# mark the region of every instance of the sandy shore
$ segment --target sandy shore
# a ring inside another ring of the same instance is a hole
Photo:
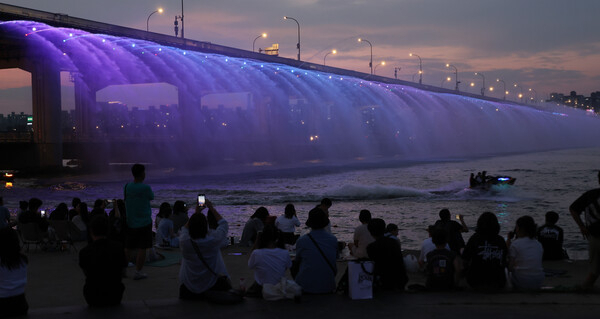
[[[216,314],[242,314],[256,310],[258,315],[269,309],[277,312],[282,303],[294,309],[293,317],[306,313],[306,304],[317,307],[323,316],[330,314],[340,317],[355,317],[356,304],[365,305],[365,311],[392,311],[388,316],[407,307],[423,313],[430,313],[432,307],[468,308],[471,313],[490,311],[494,314],[508,314],[510,309],[533,309],[534,314],[544,313],[548,316],[576,311],[582,318],[600,313],[600,299],[597,293],[580,294],[575,292],[574,287],[582,282],[587,273],[587,261],[556,261],[543,264],[546,269],[566,271],[563,275],[547,277],[544,284],[545,290],[539,292],[523,293],[508,291],[496,294],[484,294],[471,291],[463,281],[460,291],[448,293],[409,292],[402,294],[385,294],[368,301],[354,301],[345,296],[335,294],[323,296],[303,296],[300,304],[290,301],[272,302],[249,298],[241,305],[227,306],[210,305],[204,302],[193,303],[178,301],[178,250],[165,250],[172,264],[156,267],[147,265],[143,270],[150,276],[146,280],[132,281],[133,268],[128,268],[128,278],[123,280],[126,287],[122,306],[109,309],[89,310],[82,295],[84,276],[78,265],[78,255],[74,250],[59,252],[43,252],[32,247],[28,254],[29,260],[28,282],[25,293],[30,306],[30,316],[49,317],[83,317],[94,316],[131,317],[132,313],[141,311],[154,317],[189,317],[200,308],[204,310],[211,309]],[[234,286],[238,285],[240,278],[245,278],[248,287],[253,280],[253,272],[247,268],[248,248],[231,246],[223,250],[223,255]],[[425,277],[420,273],[410,273],[410,284],[423,284]],[[337,263],[341,274],[347,265],[342,261]],[[77,243],[78,250],[83,247],[84,243]],[[286,311],[284,307],[278,315],[282,316]]]

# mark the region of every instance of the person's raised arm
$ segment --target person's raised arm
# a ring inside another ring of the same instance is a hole
[[[461,214],[459,214],[458,217],[462,227],[460,231],[463,232],[467,232],[469,231],[468,227],[464,221],[463,215]]]
[[[216,221],[218,222],[219,221],[223,218],[214,207],[212,203],[208,200],[206,200],[206,207],[207,207],[209,211],[208,212],[214,216]]]

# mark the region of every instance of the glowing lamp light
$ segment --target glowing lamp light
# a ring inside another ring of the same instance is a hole
[[[507,181],[510,179],[506,177],[499,177],[498,180],[501,181]]]
[[[5,188],[7,189],[11,189],[13,187],[13,183],[11,182],[6,182],[5,184]]]
[[[37,29],[38,28],[34,27],[33,26],[32,31],[37,31]]]

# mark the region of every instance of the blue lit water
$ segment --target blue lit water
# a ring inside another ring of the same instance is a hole
[[[174,169],[148,169],[147,180],[154,190],[156,197],[152,204],[155,209],[164,201],[186,200],[192,206],[197,193],[204,193],[231,223],[230,234],[239,236],[244,223],[257,207],[266,206],[272,215],[282,214],[285,203],[295,203],[300,221],[305,221],[309,210],[324,196],[333,198],[334,204],[330,211],[334,234],[341,240],[351,241],[353,228],[358,225],[358,211],[368,208],[374,216],[399,225],[403,248],[418,249],[420,243],[427,235],[425,228],[436,221],[438,210],[447,206],[453,213],[465,215],[466,224],[473,229],[480,212],[489,211],[496,213],[502,225],[503,235],[513,229],[515,220],[522,215],[531,214],[540,225],[547,210],[554,210],[560,214],[559,225],[565,229],[565,245],[573,257],[585,258],[586,246],[568,212],[568,205],[584,191],[598,186],[596,175],[599,168],[600,148],[553,151],[473,159],[419,162],[353,160],[343,164],[308,163],[301,167],[242,167],[191,172]],[[44,207],[50,209],[62,201],[69,203],[72,197],[78,196],[91,206],[96,198],[121,198],[123,184],[131,178],[126,169],[98,175],[47,179],[17,179],[13,189],[0,191],[8,208],[14,210],[20,200],[35,196],[44,201]],[[517,181],[513,187],[485,192],[467,189],[469,173],[487,169],[489,174],[501,174],[516,177]],[[85,184],[85,190],[52,190],[67,181]]]

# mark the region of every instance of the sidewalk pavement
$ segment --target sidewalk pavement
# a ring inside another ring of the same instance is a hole
[[[584,294],[572,292],[574,286],[580,284],[587,274],[587,261],[576,261],[571,263],[564,261],[544,263],[545,268],[568,271],[563,275],[546,278],[544,286],[555,288],[539,292],[525,293],[509,292],[489,294],[470,291],[463,282],[461,291],[441,293],[418,292],[390,293],[378,295],[372,300],[351,300],[346,296],[336,294],[326,295],[304,295],[299,303],[290,300],[271,302],[260,299],[246,298],[242,304],[225,306],[201,302],[181,301],[177,299],[179,285],[178,280],[179,264],[162,267],[145,266],[144,270],[149,277],[143,280],[133,281],[133,268],[128,269],[128,277],[123,280],[126,287],[121,306],[102,309],[88,308],[82,294],[84,276],[78,265],[78,255],[75,251],[59,252],[43,252],[38,250],[27,253],[29,260],[28,283],[26,287],[26,296],[30,306],[29,318],[133,318],[138,315],[147,318],[243,318],[313,318],[329,317],[342,318],[384,317],[421,318],[557,318],[561,317],[596,318],[600,315],[600,295],[596,293]],[[247,268],[248,248],[231,246],[223,250],[223,256],[235,288],[243,277],[248,287],[253,281],[253,273]],[[424,283],[424,276],[419,273],[411,273],[409,284]],[[345,262],[339,262],[339,277],[345,268]],[[77,243],[78,250],[83,247],[83,243]]]

